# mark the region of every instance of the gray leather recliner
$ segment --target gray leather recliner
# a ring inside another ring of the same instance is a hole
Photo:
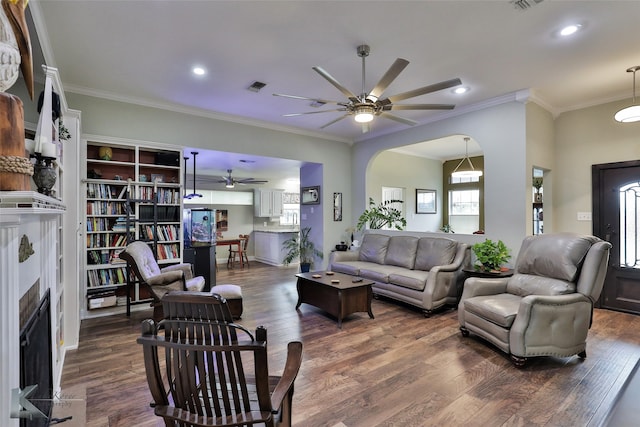
[[[201,276],[193,276],[192,268],[191,264],[183,263],[168,266],[160,268],[155,258],[151,249],[147,243],[140,241],[134,241],[128,245],[124,251],[119,255],[121,259],[127,261],[138,278],[144,283],[149,286],[154,300],[154,305],[160,305],[160,301],[167,292],[174,290],[202,291],[205,286],[205,279]]]
[[[593,236],[587,236],[570,233],[560,233],[525,237],[519,252],[513,276],[508,278],[467,278],[458,309],[460,328],[464,337],[472,333],[490,342],[509,355],[516,366],[522,366],[528,358],[538,356],[568,357],[576,354],[582,358],[586,358],[586,337],[592,321],[593,305],[599,297],[604,283],[611,244]]]

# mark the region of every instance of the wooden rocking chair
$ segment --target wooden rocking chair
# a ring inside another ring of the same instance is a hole
[[[143,348],[146,373],[156,415],[163,418],[166,426],[252,426],[256,424],[291,426],[291,410],[294,382],[302,362],[302,342],[292,342],[288,343],[286,363],[281,377],[268,376],[266,329],[259,326],[254,336],[242,326],[226,322],[165,319],[161,322],[165,336],[159,336],[157,324],[151,318],[142,323],[142,335],[137,341]]]

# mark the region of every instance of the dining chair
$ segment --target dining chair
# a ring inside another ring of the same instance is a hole
[[[228,266],[230,264],[231,268],[234,268],[236,260],[240,263],[241,268],[244,268],[245,264],[249,269],[249,262],[247,254],[247,250],[249,242],[250,235],[246,234],[247,235],[239,234],[239,242],[236,246],[236,250],[230,247]]]

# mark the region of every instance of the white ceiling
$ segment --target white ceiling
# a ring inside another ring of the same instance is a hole
[[[286,113],[317,111],[309,102],[272,96],[281,93],[343,101],[344,96],[311,68],[320,65],[352,92],[361,92],[361,60],[355,52],[359,44],[370,44],[365,87],[368,92],[398,56],[411,62],[386,91],[383,97],[457,77],[471,90],[461,97],[446,90],[406,100],[400,103],[456,103],[453,112],[423,111],[400,111],[395,114],[423,123],[483,104],[516,91],[530,90],[533,98],[554,114],[590,105],[631,97],[632,79],[625,69],[640,64],[639,35],[640,1],[565,1],[547,0],[523,12],[506,1],[178,1],[98,1],[31,0],[35,18],[43,23],[50,43],[42,47],[47,64],[57,67],[66,91],[179,110],[299,132],[316,134],[350,143],[405,129],[406,125],[377,116],[366,135],[349,117],[320,131],[319,127],[338,117],[342,113],[328,113],[283,118]],[[569,22],[581,25],[581,30],[571,38],[559,38],[557,31]],[[257,94],[246,89],[256,79],[268,85]],[[204,77],[193,76],[190,69],[196,64],[208,69]],[[235,166],[226,165],[211,171],[217,174]]]

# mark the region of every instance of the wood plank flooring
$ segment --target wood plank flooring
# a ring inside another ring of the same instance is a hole
[[[523,369],[516,369],[504,354],[480,339],[462,337],[458,329],[457,312],[451,309],[427,319],[417,310],[386,300],[373,300],[374,320],[365,313],[356,313],[344,320],[342,330],[338,329],[336,321],[317,308],[304,304],[296,311],[295,268],[277,268],[251,261],[250,269],[228,271],[223,265],[218,274],[218,283],[234,283],[243,287],[244,313],[239,323],[251,329],[263,324],[268,330],[270,371],[279,374],[283,368],[287,342],[300,339],[304,344],[303,364],[295,385],[293,420],[296,427],[448,426],[599,426],[604,419],[616,396],[640,355],[640,316],[597,309],[589,335],[586,361],[578,358],[538,358]],[[132,313],[131,318],[121,315],[82,321],[79,349],[67,353],[62,380],[62,395],[83,408],[64,426],[156,426],[162,424],[149,406],[150,396],[147,388],[140,346],[136,345],[141,320],[151,316],[152,309]],[[72,408],[61,405],[56,408],[56,416],[64,416]]]

